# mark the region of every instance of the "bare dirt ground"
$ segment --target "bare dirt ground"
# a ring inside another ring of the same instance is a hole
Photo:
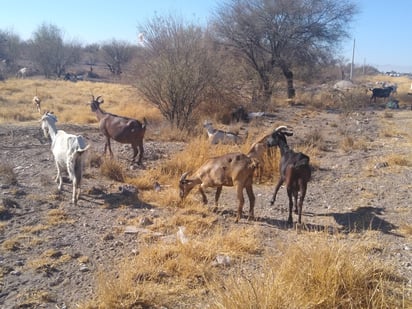
[[[139,234],[128,233],[122,223],[124,219],[165,216],[172,210],[165,207],[159,208],[141,201],[134,203],[128,207],[117,207],[115,201],[124,198],[118,189],[122,184],[103,178],[97,168],[88,168],[82,184],[83,193],[77,206],[70,205],[71,185],[65,182],[62,195],[56,192],[57,186],[53,181],[56,173],[49,142],[42,136],[39,123],[0,125],[0,162],[12,165],[17,176],[17,183],[11,184],[0,176],[1,194],[3,210],[0,214],[0,308],[77,308],[78,303],[93,297],[97,270],[103,266],[112,267],[113,261],[135,253],[139,246]],[[324,144],[318,158],[312,158],[315,168],[304,205],[303,220],[305,228],[309,231],[329,230],[360,234],[372,231],[377,234],[381,244],[375,253],[395,266],[409,281],[406,289],[412,290],[412,239],[410,233],[403,233],[403,228],[412,226],[412,211],[410,204],[412,193],[412,166],[395,165],[387,159],[397,154],[411,161],[412,110],[390,110],[392,117],[384,117],[386,110],[370,109],[345,116],[333,111],[321,112],[308,111],[301,107],[292,107],[279,110],[274,122],[262,121],[262,129],[284,124],[292,124],[296,135],[288,139],[290,146],[298,145],[307,133],[319,128]],[[287,241],[296,236],[294,229],[287,228],[287,196],[284,188],[280,189],[275,206],[271,207],[269,203],[274,185],[254,185],[257,201],[255,209],[256,223],[243,220],[240,224],[254,224],[260,227],[267,246],[273,245],[273,238],[279,238]],[[185,145],[146,140],[145,164],[148,169]],[[96,151],[102,151],[102,137],[95,126],[77,126],[60,124],[59,129],[82,134]],[[222,195],[222,207],[232,213],[234,209],[234,191],[230,188],[224,188]],[[344,152],[341,145],[343,133],[347,136],[352,136],[355,141],[362,140],[362,146]],[[115,152],[122,160],[130,155],[130,148],[114,143]],[[221,217],[227,228],[234,224],[232,218],[226,219]],[[381,134],[390,123],[397,127],[389,130],[391,134]],[[47,264],[48,260],[61,262]]]

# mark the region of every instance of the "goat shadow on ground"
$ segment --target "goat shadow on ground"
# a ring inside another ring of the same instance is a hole
[[[109,193],[104,190],[94,187],[88,191],[87,194],[82,194],[79,198],[96,204],[103,205],[107,209],[114,209],[125,206],[134,209],[153,209],[153,206],[142,201],[138,198],[138,192],[134,193],[116,192],[109,192]],[[86,199],[86,196],[92,197],[90,199]]]
[[[293,228],[297,228],[298,227],[298,223],[294,220],[293,226],[289,225],[286,218],[283,220],[276,219],[267,217],[257,217],[255,221],[272,227],[275,228],[283,230],[289,230]],[[311,232],[315,232],[326,231],[331,234],[336,233],[337,231],[334,227],[322,225],[319,225],[307,223],[303,220],[302,219],[303,223],[299,225],[299,230],[303,230]],[[302,216],[305,216],[305,213],[302,213]]]
[[[287,217],[285,220],[281,220],[267,217],[257,217],[252,221],[248,221],[248,210],[245,211],[244,210],[240,222],[245,222],[265,224],[274,228],[284,230],[288,230],[292,228],[296,228],[296,222],[294,222],[293,226],[290,226],[287,221]],[[300,225],[299,229],[303,230],[312,231],[328,231],[328,233],[336,233],[337,231],[333,227],[321,225],[309,224],[304,222]],[[222,216],[229,216],[235,219],[237,215],[237,210],[229,209],[224,209],[222,210],[218,210],[217,213]],[[304,217],[305,213],[302,214]]]
[[[359,233],[370,230],[379,231],[383,233],[401,237],[403,236],[393,232],[391,232],[399,227],[384,219],[380,218],[379,215],[384,215],[384,208],[367,206],[368,207],[360,207],[353,211],[344,213],[334,213],[314,214],[314,216],[332,216],[336,222],[341,226],[340,231],[345,233],[354,232]]]

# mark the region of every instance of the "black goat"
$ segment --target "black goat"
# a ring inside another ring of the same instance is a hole
[[[301,224],[301,219],[303,202],[306,194],[307,184],[311,177],[311,168],[309,164],[310,157],[300,152],[297,153],[290,149],[287,143],[286,136],[291,136],[294,134],[285,126],[280,126],[268,137],[267,142],[268,147],[278,146],[281,154],[280,167],[280,178],[275,188],[274,194],[271,200],[271,206],[275,202],[277,193],[281,185],[286,182],[287,193],[289,200],[289,211],[288,224],[292,225],[293,221],[292,216],[292,211],[293,205],[292,196],[294,197],[295,213],[298,214],[298,223]],[[298,201],[298,196],[300,190],[299,204]]]
[[[371,89],[372,93],[372,95],[370,99],[370,103],[372,102],[372,98],[376,104],[376,98],[388,98],[393,90],[394,92],[394,87],[390,86],[389,87],[381,88],[375,88]]]

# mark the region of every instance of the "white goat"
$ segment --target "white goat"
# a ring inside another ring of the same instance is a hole
[[[55,124],[57,122],[57,118],[53,113],[46,112],[41,119],[42,124],[41,125],[43,132],[46,138],[50,135],[52,142],[51,148],[55,161],[57,169],[57,173],[56,182],[60,183],[57,190],[61,191],[63,182],[62,177],[62,169],[67,171],[70,179],[73,184],[73,189],[72,202],[76,205],[80,195],[80,186],[83,169],[83,154],[89,147],[82,136],[69,134],[61,130],[57,130]]]
[[[225,144],[234,144],[232,143],[238,144],[242,142],[242,138],[236,134],[231,132],[221,131],[223,130],[214,129],[211,122],[205,120],[204,124],[204,128],[206,128],[209,139],[210,144],[216,144],[220,143]]]
[[[20,69],[19,69],[17,73],[16,72],[16,77],[19,78],[23,79],[33,74],[33,69],[25,67],[24,67]]]

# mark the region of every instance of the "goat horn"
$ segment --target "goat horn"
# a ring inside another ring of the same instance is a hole
[[[181,176],[180,181],[180,182],[185,180],[186,178],[189,173],[190,172],[186,172]]]
[[[287,126],[280,126],[276,128],[275,131],[275,132],[280,131],[289,130]]]

